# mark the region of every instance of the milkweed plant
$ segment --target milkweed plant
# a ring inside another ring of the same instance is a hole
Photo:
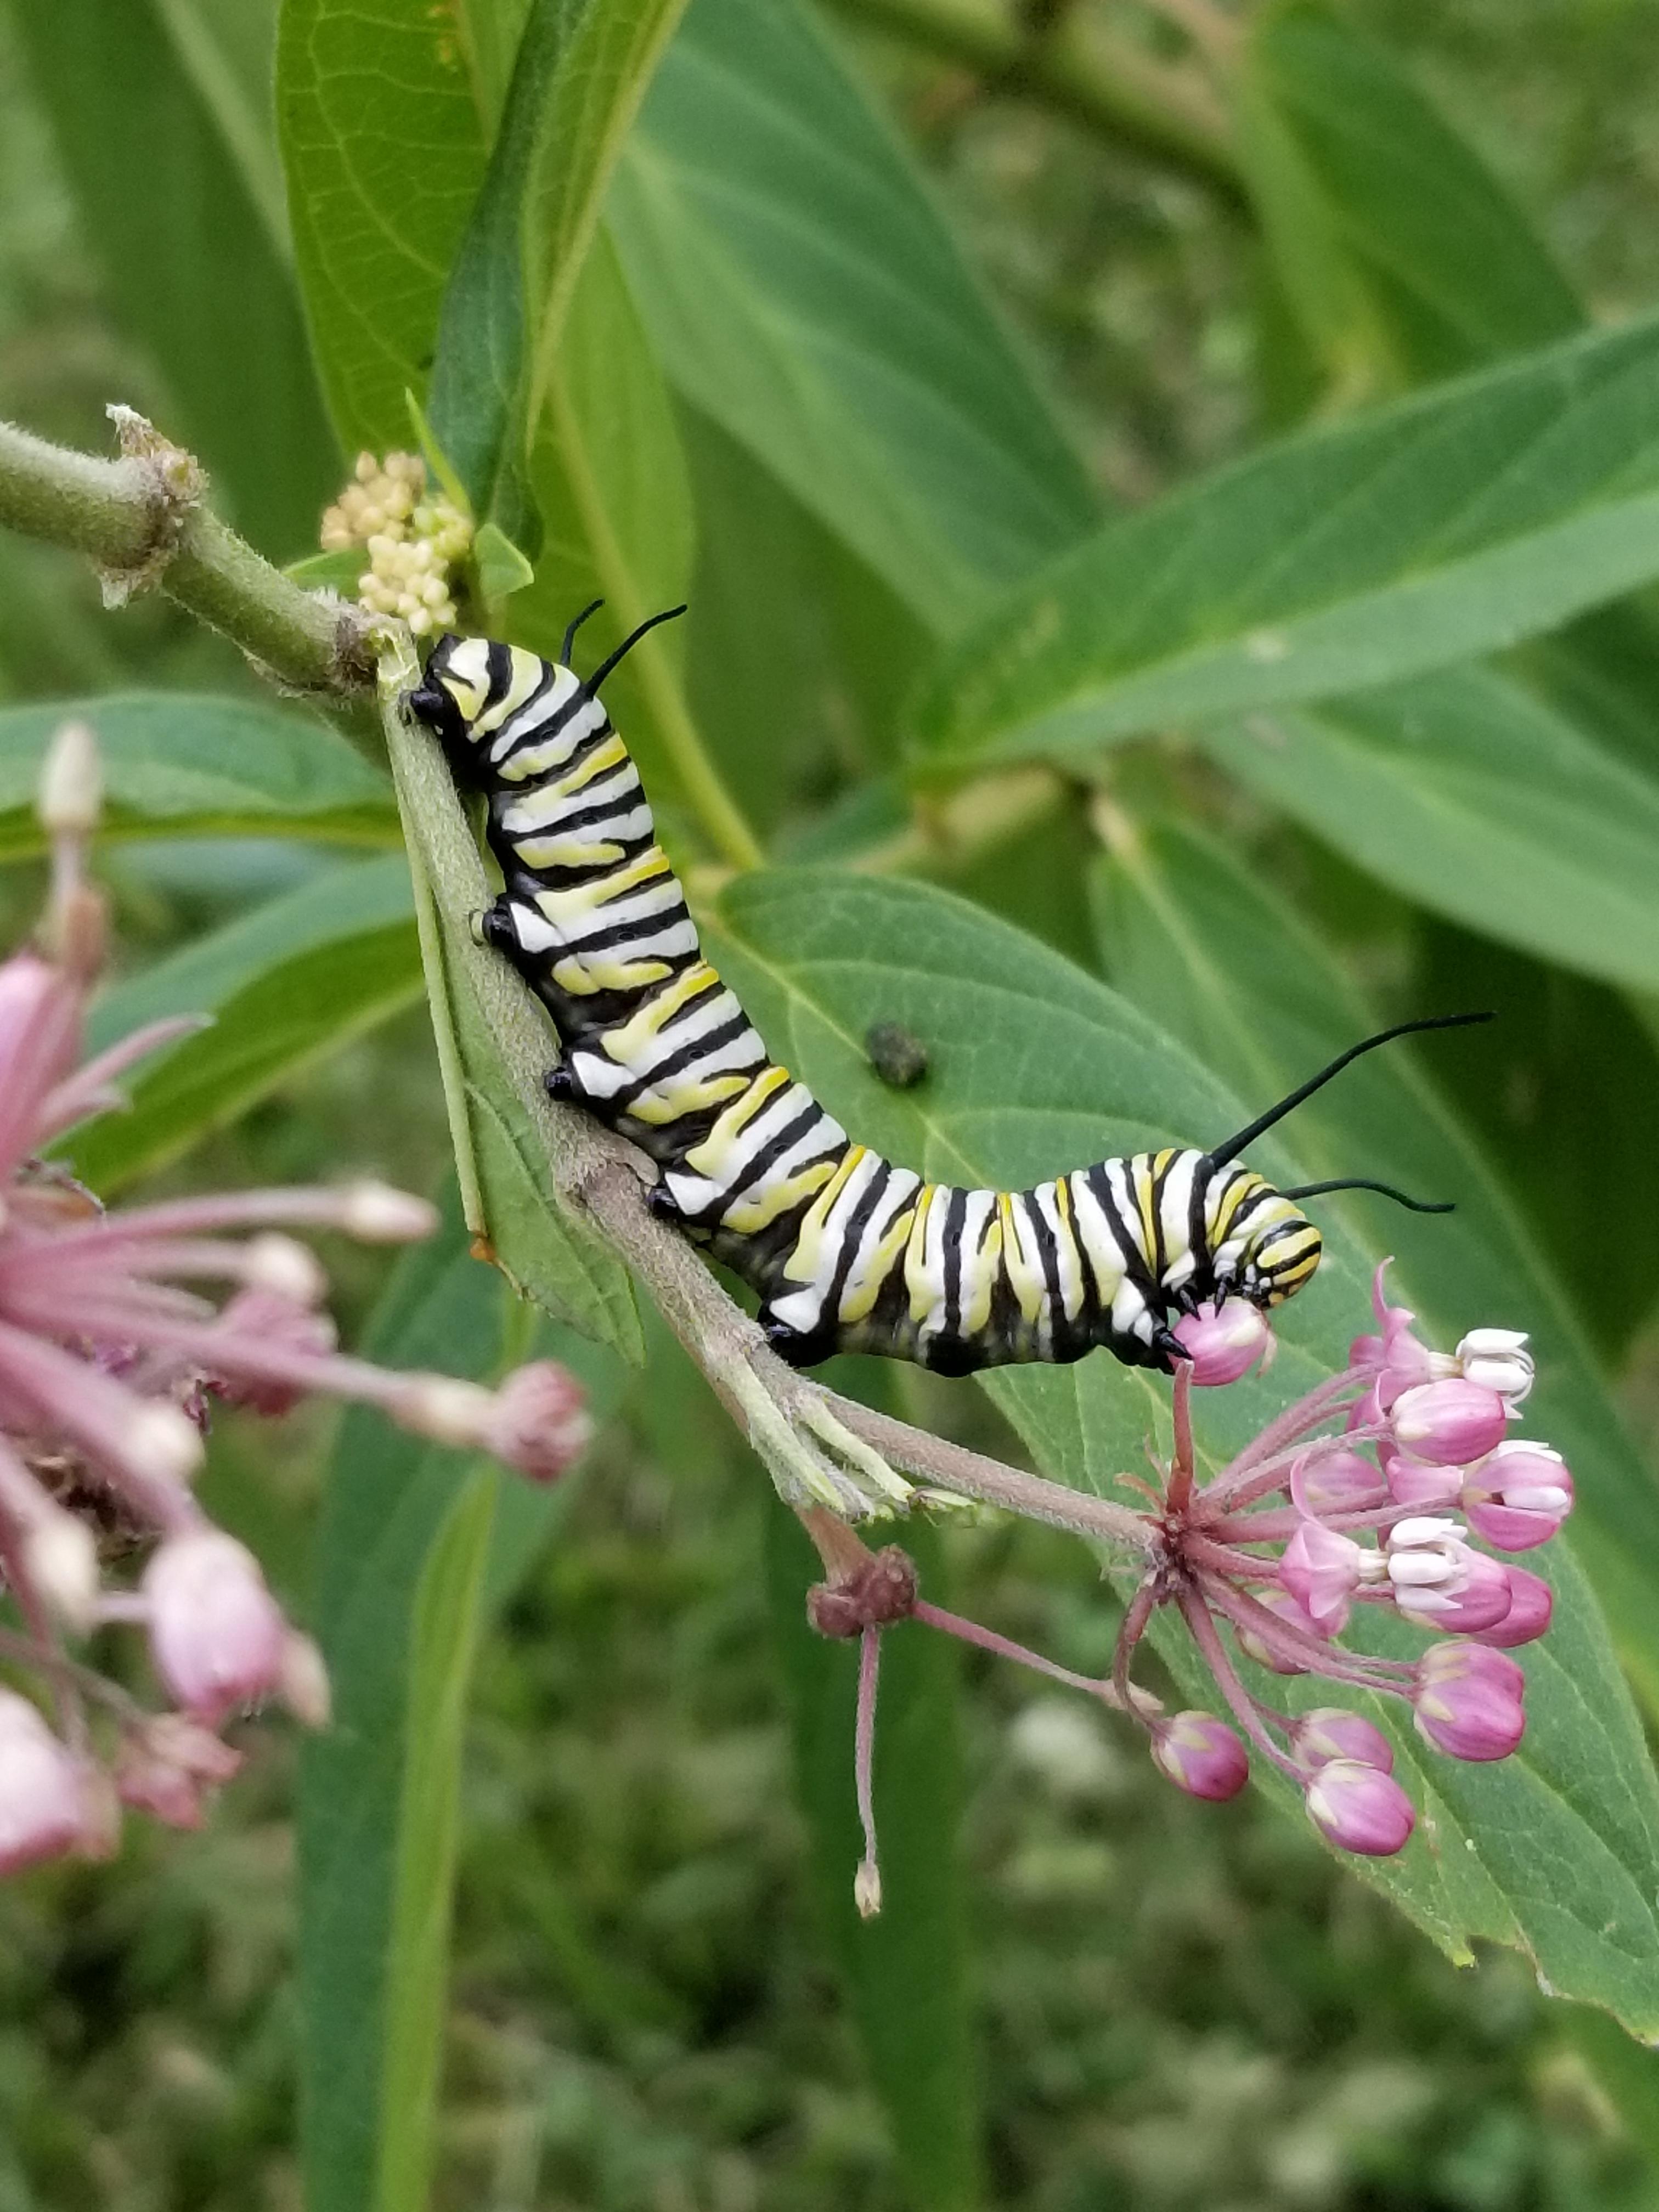
[[[123,336],[159,369],[155,423],[112,394],[112,455],[0,423],[0,526],[91,563],[122,678],[95,698],[0,706],[0,836],[46,883],[0,973],[0,1873],[120,1854],[125,1816],[201,1829],[256,1746],[299,1723],[301,2155],[310,2210],[428,2201],[471,1666],[508,1600],[656,1419],[696,1480],[693,1386],[758,1463],[786,1573],[771,1577],[813,1855],[835,1870],[825,1926],[910,2203],[975,2202],[981,2115],[970,2087],[917,2087],[939,2019],[970,2051],[952,1671],[895,1651],[1006,1661],[1066,1690],[1218,1825],[1249,1783],[1453,1958],[1507,1942],[1547,1990],[1659,2038],[1659,1793],[1644,1740],[1659,1674],[1659,1498],[1614,1389],[1655,1304],[1659,638],[1650,611],[1659,320],[1593,321],[1520,207],[1391,54],[1318,5],[990,8],[971,38],[950,9],[846,0],[856,33],[790,0],[605,0],[440,9],[281,0],[273,137],[161,9],[134,38],[224,180],[217,219],[258,313],[207,325],[191,227],[146,192],[138,116],[63,148]],[[1276,306],[1255,332],[1278,413],[1146,470],[990,299],[973,241],[881,114],[875,21],[940,74],[935,119],[1018,92],[1249,233]],[[349,1047],[416,1000],[431,1016],[420,1079],[454,1158],[446,1189],[415,1196],[349,1164],[302,1187],[199,1188],[191,1150]],[[344,1403],[308,1595],[202,1483],[220,1437]],[[128,972],[125,854],[225,837],[290,844],[292,883]],[[970,1566],[1036,1527],[1075,1539],[1088,1605],[1034,1634]],[[362,1352],[341,1345],[314,1237],[407,1247]],[[54,114],[104,61],[43,15],[17,35]],[[218,634],[216,689],[159,688],[192,623]],[[1565,1057],[1597,1128],[1591,1206],[1579,1121],[1549,1117]]]

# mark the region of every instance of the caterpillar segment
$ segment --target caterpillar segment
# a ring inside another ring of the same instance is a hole
[[[660,848],[639,775],[597,692],[621,652],[585,680],[569,666],[570,635],[558,664],[483,638],[441,638],[405,706],[441,738],[458,780],[487,796],[489,842],[505,886],[478,926],[548,1009],[562,1048],[549,1088],[628,1136],[660,1170],[652,1203],[755,1290],[770,1340],[794,1364],[811,1364],[836,1351],[872,1352],[955,1375],[1008,1362],[1071,1361],[1101,1346],[1127,1364],[1167,1370],[1178,1352],[1170,1316],[1233,1294],[1271,1308],[1304,1287],[1320,1265],[1321,1236],[1295,1201],[1237,1160],[1237,1151],[1332,1072],[1214,1152],[1170,1149],[1103,1161],[1022,1191],[991,1191],[933,1183],[855,1142],[789,1071],[773,1060],[742,1006],[704,957],[680,886]]]

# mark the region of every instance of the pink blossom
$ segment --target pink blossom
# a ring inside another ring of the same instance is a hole
[[[1458,1641],[1431,1646],[1418,1662],[1413,1701],[1417,1727],[1425,1739],[1451,1756],[1471,1761],[1492,1761],[1509,1756],[1521,1741],[1524,1729],[1524,1675],[1520,1666],[1501,1651],[1474,1643]]]
[[[1185,1711],[1152,1722],[1151,1732],[1152,1758],[1166,1776],[1189,1796],[1221,1802],[1237,1795],[1248,1780],[1249,1763],[1245,1749],[1232,1729],[1202,1711]]]
[[[1297,1716],[1291,1722],[1287,1734],[1296,1763],[1309,1775],[1334,1760],[1345,1759],[1377,1767],[1385,1773],[1393,1771],[1394,1750],[1387,1736],[1366,1718],[1345,1708],[1329,1706]]]
[[[281,1678],[286,1626],[252,1555],[235,1540],[216,1529],[205,1528],[168,1540],[155,1553],[141,1584],[149,1609],[152,1651],[159,1674],[181,1709],[208,1727],[217,1727],[233,1711],[259,1702],[274,1691]]]
[[[1239,1379],[1260,1361],[1269,1361],[1275,1340],[1265,1314],[1248,1300],[1232,1298],[1218,1310],[1207,1304],[1177,1320],[1171,1331],[1190,1358],[1192,1382],[1200,1387],[1224,1386]]]
[[[1305,1801],[1310,1818],[1329,1841],[1344,1850],[1364,1856],[1389,1856],[1402,1848],[1414,1827],[1415,1814],[1410,1798],[1391,1776],[1374,1765],[1340,1758],[1320,1766],[1308,1784]]]
[[[1456,1466],[1445,1467],[1419,1461],[1398,1449],[1380,1447],[1378,1455],[1386,1474],[1388,1490],[1395,1504],[1406,1514],[1435,1514],[1456,1504],[1462,1493],[1463,1470]]]
[[[1308,1662],[1297,1654],[1308,1644],[1327,1640],[1325,1632],[1296,1597],[1281,1584],[1270,1584],[1253,1592],[1251,1617],[1256,1625],[1236,1624],[1236,1640],[1249,1656],[1275,1673],[1287,1676],[1308,1673]],[[1262,1611],[1273,1617],[1269,1622],[1259,1620]],[[1289,1633],[1285,1638],[1276,1632],[1281,1628]]]
[[[87,1846],[92,1833],[87,1769],[52,1733],[31,1702],[9,1690],[0,1690],[0,1875],[9,1875],[40,1861]]]
[[[1502,1443],[1485,1459],[1466,1471],[1461,1493],[1462,1504],[1475,1533],[1497,1549],[1512,1553],[1530,1549],[1552,1539],[1571,1509],[1574,1494],[1571,1476],[1562,1456],[1547,1447],[1516,1439]]]
[[[1516,1648],[1540,1638],[1548,1630],[1553,1611],[1553,1594],[1547,1582],[1527,1570],[1509,1563],[1502,1568],[1508,1585],[1510,1605],[1496,1622],[1482,1629],[1465,1630],[1484,1644],[1504,1650]]]
[[[1473,1549],[1466,1541],[1461,1524],[1445,1516],[1413,1516],[1396,1522],[1387,1534],[1387,1571],[1400,1612],[1422,1626],[1457,1632],[1469,1632],[1497,1624],[1509,1610],[1510,1593],[1507,1571],[1499,1563]]]
[[[1302,1456],[1291,1469],[1290,1496],[1300,1512],[1313,1518],[1364,1512],[1384,1504],[1390,1487],[1376,1462],[1355,1450],[1317,1445]]]
[[[1433,1463],[1465,1465],[1490,1453],[1504,1437],[1509,1413],[1504,1399],[1496,1392],[1457,1376],[1414,1386],[1401,1394],[1389,1409],[1394,1437],[1414,1458]]]
[[[1352,1594],[1359,1585],[1367,1555],[1358,1543],[1312,1519],[1302,1521],[1281,1557],[1279,1571],[1283,1586],[1301,1606],[1321,1632],[1339,1635],[1348,1620]]]

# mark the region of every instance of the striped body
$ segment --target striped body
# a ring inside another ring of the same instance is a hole
[[[767,1050],[734,996],[704,959],[680,886],[659,846],[638,774],[602,707],[570,669],[485,640],[442,639],[408,708],[441,735],[458,777],[488,794],[489,843],[506,884],[481,929],[516,966],[550,1012],[564,1051],[549,1085],[633,1139],[661,1170],[654,1201],[761,1295],[763,1323],[784,1356],[806,1364],[841,1350],[869,1350],[956,1374],[1010,1361],[1067,1361],[1103,1345],[1128,1364],[1166,1368],[1174,1347],[1168,1316],[1227,1293],[1271,1306],[1301,1287],[1319,1264],[1320,1235],[1291,1202],[1243,1165],[1182,1149],[1108,1160],[1017,1193],[935,1185],[857,1144]]]

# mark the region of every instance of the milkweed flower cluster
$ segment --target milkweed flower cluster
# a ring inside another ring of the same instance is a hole
[[[471,519],[442,494],[426,495],[426,465],[418,455],[392,451],[381,461],[368,451],[358,455],[352,481],[324,514],[319,540],[325,550],[343,552],[362,547],[368,555],[368,566],[357,580],[359,602],[372,612],[400,617],[417,636],[453,628],[458,617],[453,591],[453,574],[469,553],[473,534]]]
[[[41,814],[53,841],[53,883],[40,942],[0,963],[0,1572],[15,1622],[0,1627],[0,1662],[40,1696],[0,1686],[0,1875],[69,1850],[96,1855],[112,1848],[122,1802],[185,1827],[203,1820],[205,1794],[240,1765],[220,1731],[236,1713],[274,1697],[312,1726],[326,1721],[329,1688],[318,1649],[285,1619],[251,1551],[210,1521],[191,1488],[215,1401],[276,1416],[313,1393],[370,1403],[415,1432],[490,1453],[538,1480],[553,1480],[584,1447],[587,1425],[578,1385],[551,1362],[522,1367],[495,1390],[443,1375],[392,1372],[337,1351],[319,1262],[288,1233],[298,1225],[392,1243],[426,1236],[436,1224],[428,1205],[376,1182],[199,1195],[110,1212],[43,1151],[87,1117],[122,1103],[116,1079],[143,1055],[198,1024],[154,1023],[88,1062],[80,1060],[83,1010],[103,961],[105,907],[82,873],[83,848],[97,813],[98,765],[90,732],[73,725],[55,740],[42,782]],[[172,1710],[148,1711],[72,1647],[110,1623],[140,1630]]]
[[[811,1595],[808,1616],[823,1634],[863,1637],[858,1753],[867,1846],[860,1898],[878,1897],[868,1766],[873,1729],[877,1638],[892,1621],[909,1617],[1104,1698],[1140,1722],[1158,1768],[1191,1796],[1222,1802],[1244,1788],[1253,1753],[1296,1784],[1314,1824],[1332,1844],[1358,1855],[1387,1856],[1404,1847],[1416,1820],[1387,1733],[1346,1700],[1382,1698],[1409,1710],[1419,1735],[1439,1753],[1471,1762],[1499,1760],[1516,1750],[1524,1731],[1524,1671],[1510,1652],[1546,1632],[1553,1607],[1549,1584],[1510,1557],[1547,1542],[1572,1508],[1573,1481],[1559,1453],[1510,1434],[1534,1381],[1524,1336],[1501,1328],[1477,1328],[1445,1354],[1419,1339],[1410,1311],[1386,1302],[1384,1264],[1373,1285],[1378,1331],[1353,1341],[1347,1366],[1278,1416],[1208,1481],[1199,1480],[1189,1414],[1194,1382],[1232,1380],[1265,1347],[1216,1316],[1192,1316],[1174,1384],[1174,1456],[1141,1509],[1111,1508],[1142,1568],[1121,1626],[1110,1678],[1093,1681],[923,1601],[896,1548],[855,1562]],[[1169,1712],[1131,1676],[1136,1651],[1157,1612],[1178,1613],[1232,1720],[1199,1711]],[[1243,1656],[1279,1675],[1329,1682],[1343,1701],[1285,1711],[1253,1689]],[[1394,1617],[1434,1638],[1413,1658],[1379,1656],[1350,1634],[1369,1612]]]

